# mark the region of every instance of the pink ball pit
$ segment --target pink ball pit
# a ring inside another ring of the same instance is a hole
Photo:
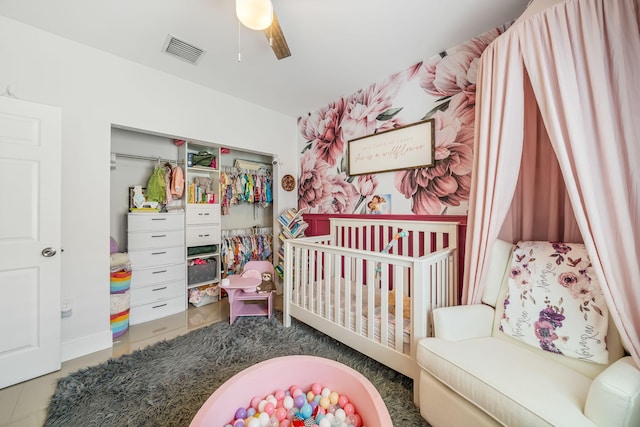
[[[319,357],[298,355],[281,357],[270,359],[243,370],[228,380],[211,395],[200,409],[189,426],[222,427],[232,420],[237,408],[249,406],[251,399],[255,396],[262,398],[278,389],[287,389],[292,385],[297,385],[303,390],[309,390],[313,383],[318,383],[348,397],[362,419],[364,427],[388,427],[393,425],[385,404],[377,390],[363,375],[349,367],[335,361]]]

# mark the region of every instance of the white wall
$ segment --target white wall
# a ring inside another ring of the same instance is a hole
[[[285,173],[297,174],[296,137],[296,119],[153,70],[0,16],[0,93],[10,84],[14,93],[21,99],[61,107],[63,116],[62,131],[62,243],[64,251],[62,262],[62,298],[74,298],[73,316],[62,320],[62,356],[65,360],[112,346],[109,322],[109,256],[110,204],[109,195],[111,126],[116,125],[166,135],[211,142],[236,148],[263,152],[266,146],[283,161],[276,169],[275,183]],[[296,205],[295,192],[287,193],[274,185],[274,213]]]

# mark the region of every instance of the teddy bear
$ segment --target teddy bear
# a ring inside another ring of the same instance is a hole
[[[256,292],[259,293],[268,293],[276,290],[275,284],[273,281],[272,274],[268,272],[264,272],[263,274],[262,272],[262,283],[257,287]]]
[[[411,299],[407,295],[403,293],[403,317],[406,319],[410,319],[411,307]],[[389,312],[393,314],[395,311],[395,291],[393,290],[388,293],[388,298]]]

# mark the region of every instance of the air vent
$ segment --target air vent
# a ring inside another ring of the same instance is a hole
[[[197,64],[199,60],[205,51],[185,41],[178,38],[171,34],[168,34],[162,50],[164,52],[175,56],[192,64]]]

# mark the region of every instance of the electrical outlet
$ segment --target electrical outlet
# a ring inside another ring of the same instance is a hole
[[[71,298],[66,298],[68,299],[63,299],[61,303],[61,317],[64,318],[71,317],[72,313],[73,305],[73,299]]]

